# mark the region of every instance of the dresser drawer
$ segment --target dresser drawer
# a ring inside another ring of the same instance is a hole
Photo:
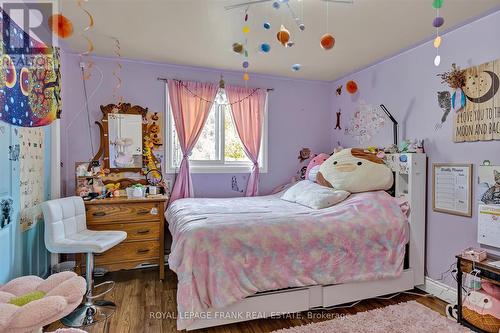
[[[110,204],[104,205],[90,205],[86,207],[86,213],[87,223],[91,224],[94,222],[98,222],[121,223],[131,221],[147,221],[159,219],[162,212],[160,212],[158,203],[149,203],[145,202],[145,203]]]
[[[101,223],[89,224],[88,228],[92,230],[104,231],[107,230],[116,230],[125,231],[127,234],[127,238],[125,241],[141,240],[152,239],[159,239],[160,235],[160,222],[135,222],[133,223],[119,223],[105,224]]]
[[[151,259],[147,259],[136,261],[131,261],[116,263],[107,263],[96,265],[96,267],[103,268],[110,272],[115,271],[124,270],[128,270],[132,269],[141,268],[145,266],[156,265],[159,263],[158,258],[153,258]],[[85,267],[83,267],[83,270],[85,270]]]
[[[136,242],[127,242],[119,244],[102,254],[94,254],[96,265],[108,263],[116,263],[125,261],[140,260],[159,257],[159,241],[145,241],[141,242],[140,241]]]

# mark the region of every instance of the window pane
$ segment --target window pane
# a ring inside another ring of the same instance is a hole
[[[182,154],[176,130],[174,125],[173,120],[172,114],[170,114],[170,121],[172,129],[171,134],[171,139],[172,155],[171,153],[172,159],[172,164],[170,164],[174,167],[179,167],[182,159]]]
[[[211,109],[205,125],[199,138],[195,146],[192,151],[192,156],[191,154],[190,160],[201,160],[203,161],[218,160],[217,147],[218,129],[217,122],[217,118],[216,105]]]
[[[224,110],[224,119],[225,141],[224,152],[225,160],[228,161],[248,162],[250,161],[246,155],[243,146],[239,137],[232,117],[230,107],[225,105]]]

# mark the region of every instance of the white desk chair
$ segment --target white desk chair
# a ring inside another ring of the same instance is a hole
[[[95,299],[111,291],[114,285],[114,281],[107,281],[94,287],[110,284],[109,289],[98,295],[93,295],[93,283],[94,253],[103,253],[126,239],[128,233],[121,231],[95,231],[87,229],[85,207],[82,198],[74,196],[60,199],[52,200],[42,203],[45,226],[45,246],[51,253],[86,253],[86,271],[87,293],[85,302],[60,321],[65,325],[71,327],[77,327],[88,326],[107,319],[114,313],[116,306],[113,302]]]

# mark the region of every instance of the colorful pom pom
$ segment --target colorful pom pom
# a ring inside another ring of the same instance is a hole
[[[435,48],[439,48],[441,44],[442,40],[443,39],[439,36],[437,36],[434,40],[433,44]]]
[[[434,7],[432,8],[438,9],[442,7],[444,1],[442,0],[434,0],[432,6]]]
[[[334,37],[330,34],[326,33],[328,34],[325,34],[321,37],[320,42],[321,47],[325,50],[329,50],[332,49],[335,43],[335,41]]]
[[[445,18],[437,16],[439,17],[436,17],[433,21],[433,25],[436,29],[437,28],[441,27],[444,23],[444,19]]]
[[[351,80],[346,83],[346,89],[350,94],[354,94],[358,91],[358,87],[356,82],[352,80]]]

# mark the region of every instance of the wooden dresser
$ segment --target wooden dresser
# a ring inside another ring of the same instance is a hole
[[[87,227],[91,230],[119,230],[127,232],[126,240],[109,250],[101,254],[95,254],[95,266],[104,268],[110,271],[138,268],[144,265],[159,264],[160,280],[164,280],[164,218],[165,204],[169,197],[163,196],[158,198],[133,199],[121,198],[102,199],[85,202],[86,209]],[[77,266],[81,268],[84,264],[83,256],[77,256]]]

